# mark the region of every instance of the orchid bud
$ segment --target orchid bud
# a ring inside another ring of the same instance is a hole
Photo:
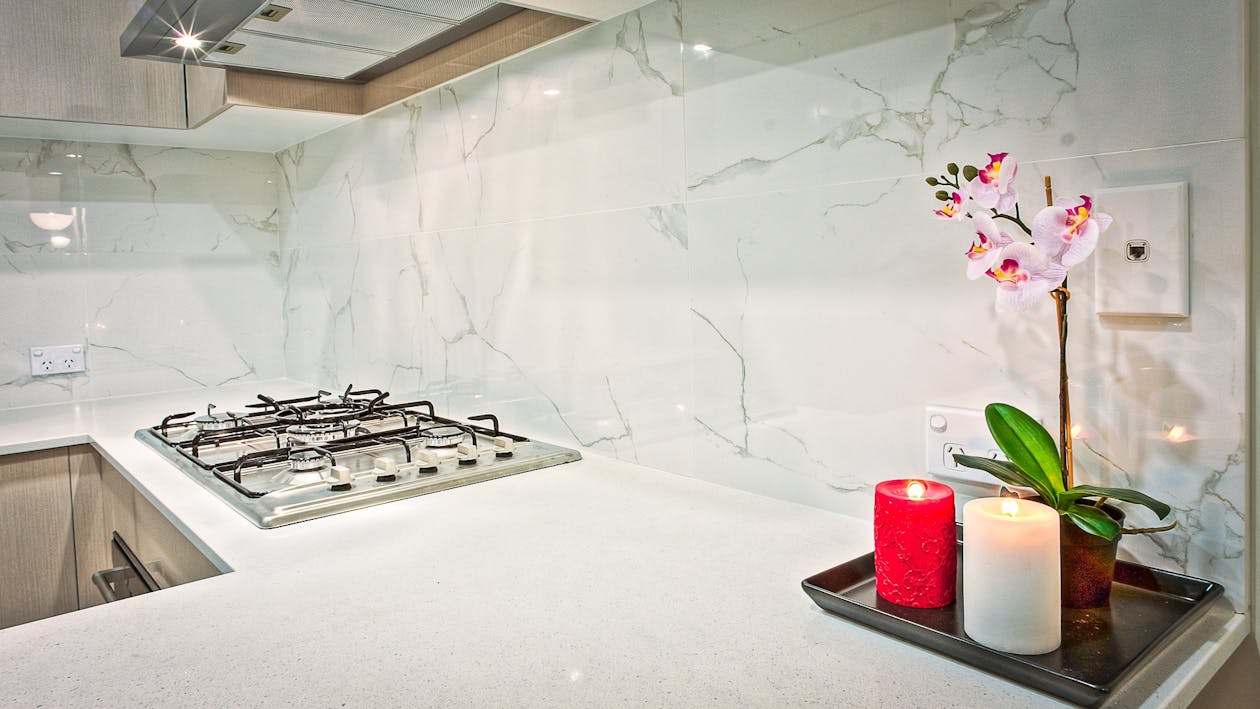
[[[936,186],[940,184],[939,180],[934,177],[926,177],[926,183],[930,186]]]
[[[935,197],[939,200],[944,201],[951,201],[951,195],[947,191],[941,190],[935,193]]]
[[[976,178],[978,174],[978,170],[975,166],[969,165],[965,165],[962,170],[964,179],[970,182]]]
[[[955,163],[950,162],[946,167],[947,171],[950,175],[957,175],[959,172],[959,166]]]

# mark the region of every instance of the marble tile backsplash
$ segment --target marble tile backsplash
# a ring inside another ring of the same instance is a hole
[[[949,160],[979,162],[987,151],[1010,151],[1021,159],[1019,185],[1034,203],[1042,175],[1052,175],[1061,193],[1184,180],[1190,185],[1192,315],[1184,319],[1100,318],[1093,313],[1094,275],[1088,264],[1072,273],[1070,362],[1081,480],[1141,488],[1174,504],[1178,530],[1125,541],[1124,552],[1144,562],[1222,581],[1237,606],[1243,606],[1246,538],[1246,219],[1242,2],[1152,3],[1143,0],[798,0],[658,0],[273,155],[0,139],[0,291],[8,314],[0,338],[0,408],[284,376],[330,388],[369,383],[401,396],[422,395],[458,415],[497,412],[510,430],[769,495],[867,517],[876,481],[923,473],[925,404],[979,407],[996,399],[1022,405],[1052,423],[1057,413],[1057,363],[1051,303],[1021,315],[994,313],[992,285],[963,278],[968,228],[934,221],[924,177]],[[47,381],[27,376],[28,344],[88,343],[89,374]],[[46,211],[75,214],[58,249],[28,215]],[[1189,434],[1168,440],[1173,424]]]
[[[1010,150],[1022,160],[1020,183],[1035,202],[1044,173],[1065,191],[1186,180],[1190,185],[1193,315],[1187,319],[1104,319],[1094,315],[1092,268],[1073,273],[1071,360],[1082,480],[1139,487],[1174,503],[1179,530],[1125,542],[1126,552],[1142,560],[1223,581],[1238,604],[1244,596],[1246,331],[1242,6],[1237,0],[1206,6],[1133,0],[876,0],[767,3],[748,0],[662,0],[396,106],[280,154],[286,360],[290,376],[332,386],[369,381],[438,399],[458,414],[494,411],[528,434],[779,497],[869,517],[873,483],[923,471],[923,410],[929,402],[980,408],[993,399],[1021,404],[1052,422],[1058,411],[1052,304],[1022,316],[994,313],[992,286],[962,276],[969,230],[933,221],[924,175],[950,160],[979,162],[987,151]],[[1175,443],[1163,436],[1176,423],[1193,434]]]
[[[0,409],[283,376],[277,187],[280,174],[275,158],[263,154],[0,138],[0,296],[5,304],[4,328],[0,329]],[[88,371],[82,374],[31,378],[27,356],[28,346],[86,343]],[[73,221],[58,233],[38,228],[29,215],[48,212],[73,216]]]

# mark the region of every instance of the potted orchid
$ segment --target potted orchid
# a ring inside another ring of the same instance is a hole
[[[1066,354],[1068,330],[1067,305],[1070,295],[1066,282],[1070,269],[1086,260],[1113,219],[1095,208],[1089,195],[1053,201],[1050,177],[1045,178],[1046,207],[1037,212],[1030,225],[1024,221],[1014,183],[1019,164],[1007,153],[992,153],[984,167],[947,165],[945,175],[926,178],[941,203],[935,215],[949,221],[970,221],[976,235],[967,253],[967,277],[973,280],[986,276],[996,284],[996,305],[999,310],[1025,311],[1048,294],[1055,301],[1060,363],[1059,449],[1048,432],[1027,414],[1003,403],[986,406],[986,421],[995,440],[1011,462],[955,454],[957,464],[986,471],[1006,483],[1034,489],[1044,502],[1058,511],[1062,522],[1063,603],[1072,607],[1106,606],[1120,533],[1147,533],[1173,528],[1123,529],[1123,512],[1105,503],[1109,498],[1144,505],[1163,518],[1170,514],[1169,506],[1134,490],[1074,484],[1071,425]],[[1002,227],[1015,226],[1031,241],[1018,240]]]

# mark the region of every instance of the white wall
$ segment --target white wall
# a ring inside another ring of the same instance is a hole
[[[979,407],[997,398],[1024,405],[1054,421],[1057,377],[1051,304],[1027,315],[996,315],[990,286],[961,276],[969,231],[931,220],[932,199],[921,179],[948,161],[979,162],[986,152],[1010,151],[1022,160],[1020,185],[1035,205],[1041,176],[1050,173],[1062,194],[1090,193],[1101,187],[1180,181],[1190,182],[1193,314],[1187,320],[1101,320],[1093,315],[1093,279],[1088,267],[1073,274],[1071,364],[1076,417],[1088,434],[1078,445],[1078,477],[1088,482],[1137,486],[1174,504],[1180,530],[1125,542],[1125,552],[1147,562],[1222,581],[1239,608],[1244,597],[1246,333],[1244,55],[1242,4],[1112,1],[772,3],[664,0],[411,100],[280,154],[286,180],[281,209],[288,373],[331,387],[354,382],[425,394],[456,413],[498,412],[507,428],[791,500],[868,516],[873,483],[923,471],[922,410],[927,402]],[[1174,423],[1187,427],[1191,439],[1173,444],[1161,436]]]
[[[0,138],[0,374],[0,409],[284,376],[280,337],[280,284],[276,195],[279,173],[274,157],[265,154]],[[26,348],[34,345],[87,344],[87,374],[31,378]],[[66,230],[70,245],[55,249],[48,234],[31,223],[30,212],[76,213],[76,222]]]

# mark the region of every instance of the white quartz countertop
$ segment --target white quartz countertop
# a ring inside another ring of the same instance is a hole
[[[933,707],[1060,706],[1057,700],[825,613],[801,591],[800,580],[872,549],[869,522],[587,454],[583,461],[270,530],[260,530],[132,437],[135,430],[211,398],[227,406],[249,401],[259,385],[195,391],[0,412],[0,454],[89,441],[232,571],[221,576],[0,631],[0,703],[16,706],[387,706],[393,705],[684,706],[788,706],[795,705]],[[1245,618],[1221,603],[1130,681],[1108,706],[1185,706],[1247,634]],[[294,382],[268,382],[264,388],[286,396],[310,391]]]

